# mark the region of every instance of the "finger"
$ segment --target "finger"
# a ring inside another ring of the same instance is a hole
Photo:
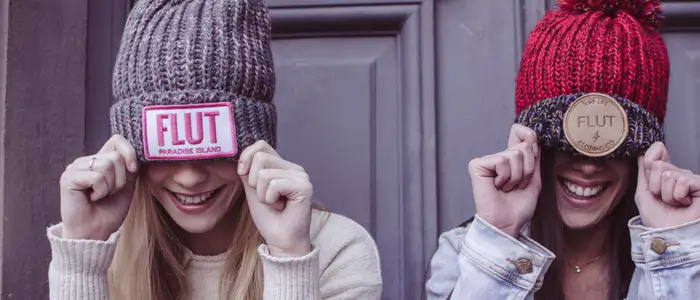
[[[538,139],[536,133],[530,128],[520,124],[514,124],[511,129],[508,141],[508,148],[512,147],[523,142],[526,142],[534,145],[534,151],[535,155],[539,155],[539,150],[537,145],[538,143]]]
[[[644,162],[646,171],[651,171],[652,165],[655,161],[662,161],[667,163],[671,163],[670,155],[667,150],[665,146],[662,142],[656,142],[647,150],[644,156]]]
[[[510,191],[516,186],[520,184],[523,177],[524,167],[524,153],[518,149],[509,150],[507,155],[510,168],[510,177],[503,187],[502,190],[506,192]]]
[[[126,185],[127,179],[127,168],[125,160],[122,154],[118,150],[104,154],[98,155],[93,165],[93,170],[103,173],[110,187],[110,195],[121,190]]]
[[[674,197],[674,192],[677,183],[678,173],[673,171],[665,170],[661,175],[661,197],[662,201],[670,205],[675,206],[681,206],[683,203],[678,202]]]
[[[111,160],[112,167],[112,189],[110,195],[122,190],[126,184],[129,176],[125,159],[124,158],[121,153],[114,152],[113,156]]]
[[[661,196],[662,184],[662,175],[665,171],[670,170],[676,169],[671,164],[658,160],[652,163],[648,181],[648,189],[653,195],[657,196]]]
[[[685,205],[689,205],[692,204],[690,193],[690,180],[688,176],[684,176],[687,174],[682,174],[676,178],[676,180],[672,195],[676,201]]]
[[[116,151],[111,152],[103,153],[90,157],[83,157],[76,160],[76,162],[68,166],[67,169],[85,171],[93,171],[102,173],[109,188],[109,196],[122,189],[126,185],[127,179],[127,173],[125,163],[122,155]]]
[[[264,169],[259,171],[257,176],[258,180],[256,184],[256,190],[257,196],[260,201],[266,201],[266,194],[269,187],[270,182],[277,179],[291,179],[304,181],[308,181],[308,177],[305,173],[294,170],[272,169]],[[268,201],[267,204],[272,203]]]
[[[648,182],[649,178],[648,178],[650,173],[646,168],[645,160],[645,156],[639,156],[637,160],[638,170],[637,185],[637,189],[648,190]]]
[[[90,191],[89,199],[92,201],[96,201],[101,199],[109,193],[109,188],[106,181],[101,173],[92,171],[70,171],[64,173],[61,179],[61,186],[68,190],[73,191],[85,192]]]
[[[269,205],[263,200],[257,196],[257,190],[251,187],[247,183],[247,176],[242,176],[244,184],[244,189],[246,197],[246,201],[250,210],[252,215],[259,215],[261,210],[266,209],[266,207],[271,207],[279,211],[284,210],[284,203],[274,203]]]
[[[693,173],[694,174],[685,174],[684,178],[687,178],[687,180],[689,187],[689,196],[692,198],[700,198],[700,176],[697,175]]]
[[[310,182],[302,179],[294,178],[279,178],[271,181],[264,200],[269,204],[281,201],[279,199],[288,199],[286,205],[299,203],[299,201],[308,200],[308,198],[312,192],[312,186]]]
[[[279,156],[270,154],[265,152],[256,152],[253,156],[252,162],[251,162],[248,173],[249,177],[249,183],[252,187],[257,180],[257,174],[260,170],[265,169],[284,169],[293,170],[301,172],[305,172],[304,171],[303,167],[293,163],[285,160]]]
[[[279,156],[277,152],[266,142],[264,140],[260,140],[242,151],[239,157],[239,163],[237,171],[239,175],[245,175],[249,173],[251,164],[255,154],[258,152],[262,152],[277,156]]]
[[[692,175],[693,173],[693,172],[687,169],[684,169],[678,168],[677,171],[683,174],[688,175]]]
[[[274,179],[270,184],[270,188],[265,191],[265,195],[263,198],[265,203],[269,205],[278,211],[282,211],[286,206],[286,199],[280,200],[281,197],[279,189],[281,188],[280,185],[288,185],[290,180],[288,179]]]
[[[103,153],[115,151],[119,152],[123,157],[126,166],[128,171],[135,174],[138,170],[139,165],[138,162],[138,158],[135,150],[131,143],[122,136],[117,134],[113,136],[108,141],[98,152],[98,154]]]
[[[119,157],[121,156],[117,153],[114,153],[111,158],[105,157],[98,157],[94,160],[93,167],[92,171],[101,173],[109,190],[108,195],[113,194],[118,188],[121,189],[121,187],[117,187],[117,174],[119,168],[118,165],[122,165],[122,170],[124,164]],[[120,175],[123,176],[125,181],[125,174]],[[122,188],[124,183],[121,183]]]
[[[518,187],[522,189],[526,187],[531,179],[535,171],[535,164],[536,158],[535,158],[533,146],[535,144],[522,143],[521,150],[523,154],[523,175]]]
[[[471,160],[469,166],[470,174],[474,176],[486,178],[488,177],[493,178],[495,188],[500,188],[510,176],[508,159],[504,156],[500,154],[494,154]]]

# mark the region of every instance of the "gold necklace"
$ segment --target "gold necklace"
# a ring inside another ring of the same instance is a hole
[[[587,266],[595,262],[601,258],[603,256],[601,255],[590,261],[582,265],[572,265],[576,273],[581,273],[582,269]]]

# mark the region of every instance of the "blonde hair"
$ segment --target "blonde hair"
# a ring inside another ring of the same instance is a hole
[[[187,284],[185,260],[186,249],[178,237],[175,230],[176,226],[150,192],[145,176],[139,176],[130,210],[120,231],[120,237],[109,273],[109,281],[110,299],[124,300],[139,299],[167,300],[188,299],[189,288]],[[231,244],[237,246],[229,247],[220,285],[220,299],[262,299],[262,268],[260,264],[257,248],[262,242],[262,238],[256,228],[245,201],[238,200],[232,209],[237,221]]]

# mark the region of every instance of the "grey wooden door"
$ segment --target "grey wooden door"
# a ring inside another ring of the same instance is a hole
[[[275,99],[279,115],[279,150],[286,158],[304,165],[312,176],[318,200],[332,211],[352,217],[375,236],[381,254],[384,283],[384,300],[421,300],[426,265],[437,245],[438,234],[457,225],[474,213],[467,167],[469,159],[503,149],[514,112],[514,80],[525,39],[545,10],[553,7],[555,0],[424,0],[269,0],[273,22],[273,49],[278,76],[278,84]],[[700,173],[700,113],[700,27],[700,1],[670,1],[665,3],[667,26],[664,33],[672,60],[671,92],[666,129],[674,161]],[[121,1],[103,2],[90,3],[88,42],[88,63],[86,147],[88,152],[95,151],[108,136],[109,77],[128,5]]]

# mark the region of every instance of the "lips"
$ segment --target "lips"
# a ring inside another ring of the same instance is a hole
[[[602,196],[609,185],[609,182],[593,183],[582,182],[561,178],[559,181],[559,188],[561,189],[561,193],[564,199],[569,205],[577,209],[591,209],[596,207],[602,203]]]
[[[563,180],[564,187],[568,193],[572,194],[572,196],[576,196],[580,198],[588,198],[597,196],[602,193],[606,186],[606,184],[601,184],[590,186],[582,186],[575,183],[567,180]]]
[[[171,200],[180,211],[186,214],[198,214],[203,212],[207,210],[212,204],[216,202],[216,198],[221,194],[220,191],[224,188],[221,187],[207,192],[196,194],[187,194],[177,193],[169,191]]]

